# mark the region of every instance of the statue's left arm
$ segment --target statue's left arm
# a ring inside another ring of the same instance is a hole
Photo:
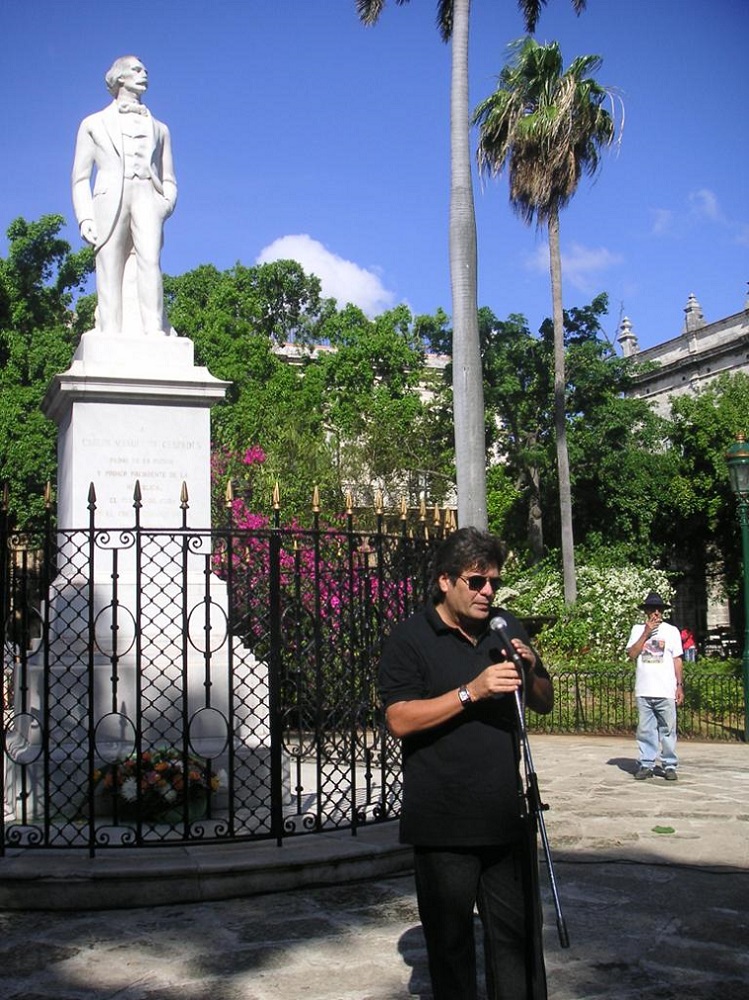
[[[173,213],[177,199],[177,183],[174,168],[170,132],[166,125],[160,124],[161,132],[161,171],[162,193],[169,205],[169,214]]]

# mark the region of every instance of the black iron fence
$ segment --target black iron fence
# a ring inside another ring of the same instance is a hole
[[[38,536],[21,536],[0,525],[0,607],[2,611],[3,687],[0,775],[4,801],[1,846],[98,849],[150,845],[285,837],[332,828],[351,828],[385,819],[398,812],[400,788],[398,746],[384,731],[376,697],[376,666],[383,635],[425,599],[431,553],[442,532],[438,523],[409,525],[406,515],[389,531],[381,514],[359,531],[350,512],[337,527],[281,527],[203,531],[189,528],[185,504],[180,529],[144,528],[136,504],[134,525],[126,529],[99,526],[93,497],[88,529],[60,530],[50,522]]]
[[[556,700],[552,712],[546,716],[529,715],[527,725],[530,732],[610,734],[634,733],[638,715],[634,692],[634,667],[611,668],[589,672],[552,670]],[[744,710],[742,682],[738,676],[710,672],[704,667],[684,664],[685,701],[678,711],[678,729],[680,737],[687,738],[736,741],[744,738]]]
[[[88,528],[62,531],[49,522],[37,536],[20,536],[0,523],[0,608],[2,612],[3,681],[0,768],[4,806],[0,829],[0,853],[12,847],[101,850],[114,848],[283,838],[337,828],[352,830],[396,816],[400,807],[400,747],[384,730],[376,693],[376,667],[384,635],[425,600],[432,552],[444,529],[402,517],[393,531],[378,514],[366,528],[356,528],[350,512],[337,527],[281,527],[200,531],[187,526],[186,504],[179,529],[144,528],[136,504],[134,525],[126,529],[99,526],[93,498]],[[528,719],[535,732],[631,732],[635,724],[631,671],[596,673],[556,673],[556,705],[550,717]],[[729,740],[743,732],[740,683],[704,675],[687,684],[687,705],[680,715],[682,733]]]

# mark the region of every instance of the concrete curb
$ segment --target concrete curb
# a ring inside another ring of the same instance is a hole
[[[124,908],[210,901],[374,878],[403,873],[412,869],[412,849],[398,843],[398,825],[396,820],[359,829],[355,837],[347,830],[289,838],[281,847],[263,842],[225,845],[206,845],[102,852],[94,857],[49,851],[10,851],[0,862],[0,910],[89,910]]]

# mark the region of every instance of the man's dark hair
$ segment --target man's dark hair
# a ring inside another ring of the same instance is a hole
[[[483,571],[495,566],[500,570],[504,561],[504,547],[500,539],[488,532],[472,527],[466,527],[455,531],[442,543],[435,555],[430,586],[433,603],[438,604],[443,600],[444,595],[439,585],[439,578],[445,574],[454,581],[467,569]]]

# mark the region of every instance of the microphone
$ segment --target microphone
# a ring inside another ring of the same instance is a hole
[[[489,624],[490,630],[498,636],[504,648],[505,655],[509,657],[520,672],[521,677],[524,678],[529,666],[523,662],[522,658],[515,648],[507,633],[507,622],[502,616],[496,616],[491,619]]]

